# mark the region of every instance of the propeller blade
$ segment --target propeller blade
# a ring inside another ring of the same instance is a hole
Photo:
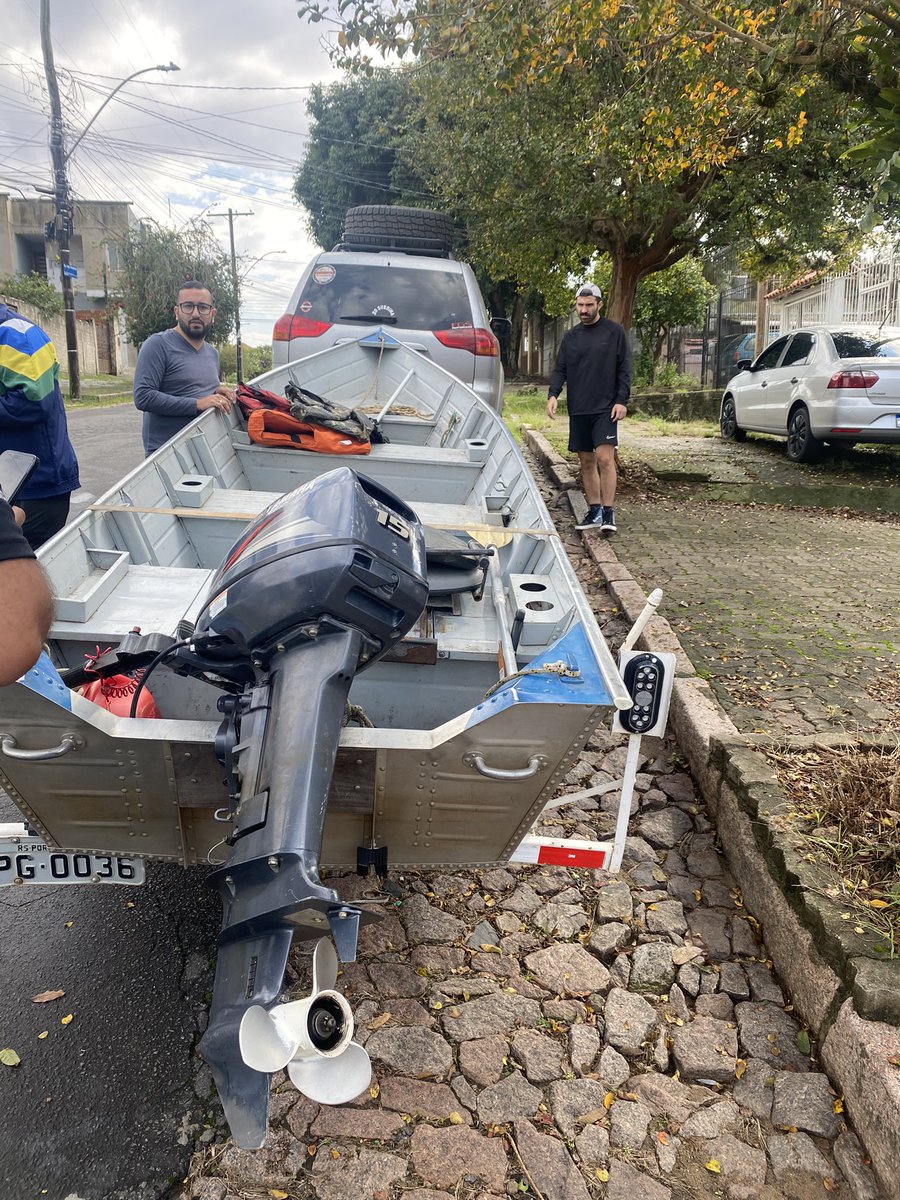
[[[368,1087],[371,1079],[371,1065],[369,1055],[363,1046],[351,1041],[340,1055],[330,1058],[320,1057],[292,1059],[287,1066],[288,1074],[295,1087],[303,1094],[318,1103],[338,1105],[347,1103],[355,1098]]]
[[[338,957],[334,946],[330,938],[324,937],[317,942],[313,955],[312,972],[312,994],[314,995],[321,991],[334,989],[337,980],[338,968]]]
[[[260,1005],[254,1005],[244,1013],[239,1030],[239,1044],[242,1059],[246,1065],[257,1071],[272,1073],[285,1067],[296,1050],[296,1039],[273,1019],[269,1012]]]

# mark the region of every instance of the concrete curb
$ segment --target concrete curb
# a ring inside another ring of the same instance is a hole
[[[817,948],[812,931],[801,920],[771,868],[771,860],[762,850],[772,836],[768,824],[749,815],[740,793],[746,786],[771,784],[772,772],[765,757],[735,728],[707,683],[698,677],[667,620],[657,615],[648,624],[637,645],[652,652],[675,652],[678,661],[669,717],[680,747],[713,814],[729,865],[750,909],[763,925],[765,942],[777,972],[786,985],[796,1009],[819,1040],[821,1062],[843,1095],[845,1108],[889,1200],[900,1200],[900,1180],[895,1167],[900,1158],[900,1068],[900,1027],[862,1017],[858,1010],[859,994],[845,982]],[[615,554],[608,541],[588,536],[583,543],[612,595],[630,620],[636,620],[645,602],[645,594]],[[586,504],[568,465],[539,433],[527,427],[523,433],[528,446],[556,486],[567,491],[575,515],[580,517]]]

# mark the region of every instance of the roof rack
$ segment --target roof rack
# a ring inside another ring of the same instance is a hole
[[[417,238],[408,236],[393,237],[389,236],[378,236],[365,241],[349,240],[344,239],[335,245],[332,252],[356,252],[371,253],[398,252],[406,254],[448,259],[453,258],[452,254],[440,239]]]

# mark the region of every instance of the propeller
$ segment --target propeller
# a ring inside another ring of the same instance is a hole
[[[328,938],[321,938],[316,945],[313,957],[311,993],[303,999],[275,1005],[269,1010],[254,1004],[242,1016],[239,1033],[240,1052],[245,1064],[255,1070],[268,1074],[286,1067],[290,1078],[300,1092],[319,1103],[343,1104],[359,1095],[368,1085],[371,1078],[371,1066],[367,1051],[352,1040],[354,1025],[351,1009],[345,998],[333,988],[337,980],[338,960],[334,946]]]

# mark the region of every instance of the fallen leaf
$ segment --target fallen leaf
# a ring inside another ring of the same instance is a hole
[[[500,954],[502,953],[501,948],[495,944],[483,943],[479,947],[482,952]]]
[[[427,968],[423,967],[418,967],[414,970],[416,974],[422,977],[427,977],[428,973]]]
[[[889,907],[888,902],[878,899],[874,899],[867,902],[869,907],[876,909],[883,909]]]
[[[834,1191],[837,1186],[836,1182],[830,1177],[825,1177],[823,1180],[823,1185],[826,1190],[830,1191]]]
[[[369,1094],[372,1099],[377,1099],[380,1093],[379,1084],[375,1083],[370,1086],[369,1090]]]
[[[45,1030],[37,1035],[38,1040],[42,1040],[46,1039],[49,1035],[49,1031]]]
[[[596,1168],[595,1173],[598,1180],[604,1183],[609,1181],[609,1173],[607,1169],[603,1168]]]
[[[811,1045],[808,1031],[804,1030],[800,1030],[796,1036],[796,1045],[801,1054],[808,1055],[811,1053]]]
[[[833,1108],[833,1112],[836,1114],[841,1114],[844,1110],[843,1102],[841,1098],[839,1098],[834,1101]]]
[[[40,993],[32,997],[32,1002],[41,1004],[51,1002],[64,996],[65,992],[61,988]]]
[[[275,1200],[288,1200],[288,1193],[280,1189],[269,1189],[268,1194],[270,1196]]]
[[[669,1139],[668,1134],[664,1131],[659,1131],[656,1135],[657,1140],[660,1144],[665,1145],[669,1145]]]
[[[61,1019],[60,1023],[64,1026],[68,1026],[72,1022],[74,1018],[74,1014],[70,1013]]]
[[[12,1048],[4,1048],[0,1050],[0,1063],[8,1067],[14,1068],[19,1066],[21,1061],[19,1056]]]
[[[373,1031],[377,1030],[386,1024],[391,1018],[390,1012],[385,1012],[380,1014],[368,1023],[368,1028]]]
[[[451,1125],[460,1125],[464,1123],[464,1120],[460,1113],[456,1111],[452,1111],[449,1115],[448,1119]]]
[[[587,1125],[592,1124],[606,1116],[608,1105],[603,1108],[597,1108],[587,1111],[576,1118],[576,1123],[582,1125]]]
[[[613,1103],[615,1099],[615,1094],[611,1091],[606,1093],[603,1100],[603,1105],[606,1110],[610,1108]]]
[[[706,1169],[712,1173],[719,1174],[721,1173],[721,1166],[718,1160],[714,1159],[710,1159],[704,1164]]]
[[[745,1074],[747,1067],[746,1061],[742,1059],[737,1059],[735,1074],[736,1079],[741,1079]]]
[[[339,1160],[341,1156],[339,1150],[332,1148],[330,1154],[333,1160]]]
[[[64,928],[68,929],[73,927],[74,922],[70,921],[65,923]]]

